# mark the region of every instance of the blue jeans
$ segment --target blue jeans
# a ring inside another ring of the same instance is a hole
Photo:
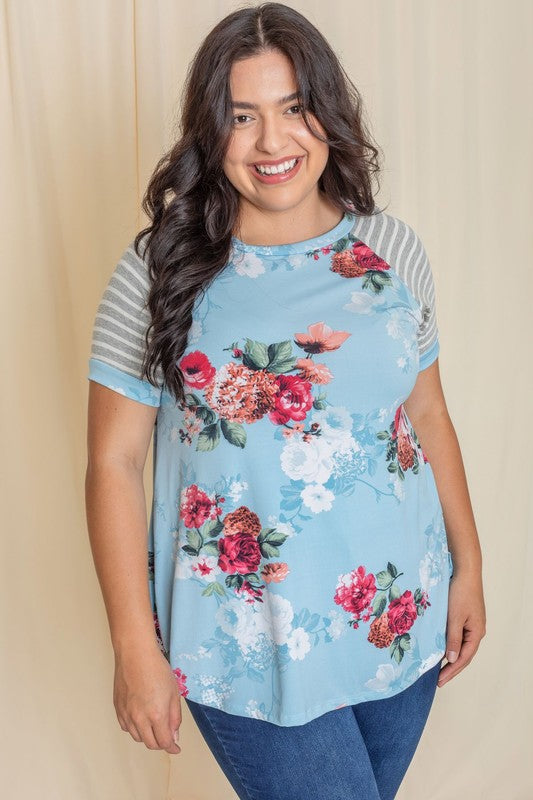
[[[416,679],[412,685],[391,697],[363,702],[332,710],[302,725],[280,726],[264,720],[236,715],[184,698],[202,736],[240,800],[393,800],[416,750],[434,699],[441,666],[440,661]]]

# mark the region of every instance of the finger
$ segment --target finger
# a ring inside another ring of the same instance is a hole
[[[159,748],[171,754],[176,754],[182,750],[174,740],[174,733],[171,729],[168,717],[164,720],[159,720],[152,723],[153,734]]]
[[[441,686],[460,672],[470,663],[478,648],[477,642],[465,642],[462,646],[457,660],[453,663],[449,662],[440,670],[439,674],[438,685]]]
[[[139,743],[142,742],[142,738],[140,734],[139,730],[136,724],[130,719],[126,723],[126,729],[130,734],[135,741]]]
[[[137,726],[141,735],[142,740],[146,746],[150,750],[160,750],[160,748],[153,730],[150,720],[145,719],[143,723],[137,723]]]

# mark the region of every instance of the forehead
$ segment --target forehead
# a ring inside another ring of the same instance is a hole
[[[233,63],[230,74],[230,86],[232,103],[244,107],[250,107],[250,104],[259,105],[276,105],[285,101],[297,91],[296,78],[292,64],[286,56],[278,51],[265,52]]]

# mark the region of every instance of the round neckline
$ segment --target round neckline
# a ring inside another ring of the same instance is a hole
[[[354,213],[345,211],[341,220],[330,230],[320,235],[303,240],[291,243],[272,245],[256,245],[248,244],[233,235],[231,239],[232,246],[237,250],[250,253],[254,253],[258,255],[272,255],[276,256],[307,252],[313,250],[333,244],[347,234],[353,227],[356,217]]]

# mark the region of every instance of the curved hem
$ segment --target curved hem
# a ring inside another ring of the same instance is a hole
[[[207,706],[216,710],[250,719],[256,719],[283,727],[288,727],[305,724],[320,716],[333,710],[361,703],[391,698],[412,686],[424,674],[435,667],[445,656],[445,650],[443,650],[438,660],[421,672],[408,684],[389,693],[374,698],[360,699],[360,695],[346,695],[323,702],[302,713],[287,715],[276,720],[266,719],[245,713],[240,705],[238,709],[229,707],[223,708],[207,703],[192,697],[190,691],[187,696],[183,697],[185,701],[190,700],[199,704]]]

